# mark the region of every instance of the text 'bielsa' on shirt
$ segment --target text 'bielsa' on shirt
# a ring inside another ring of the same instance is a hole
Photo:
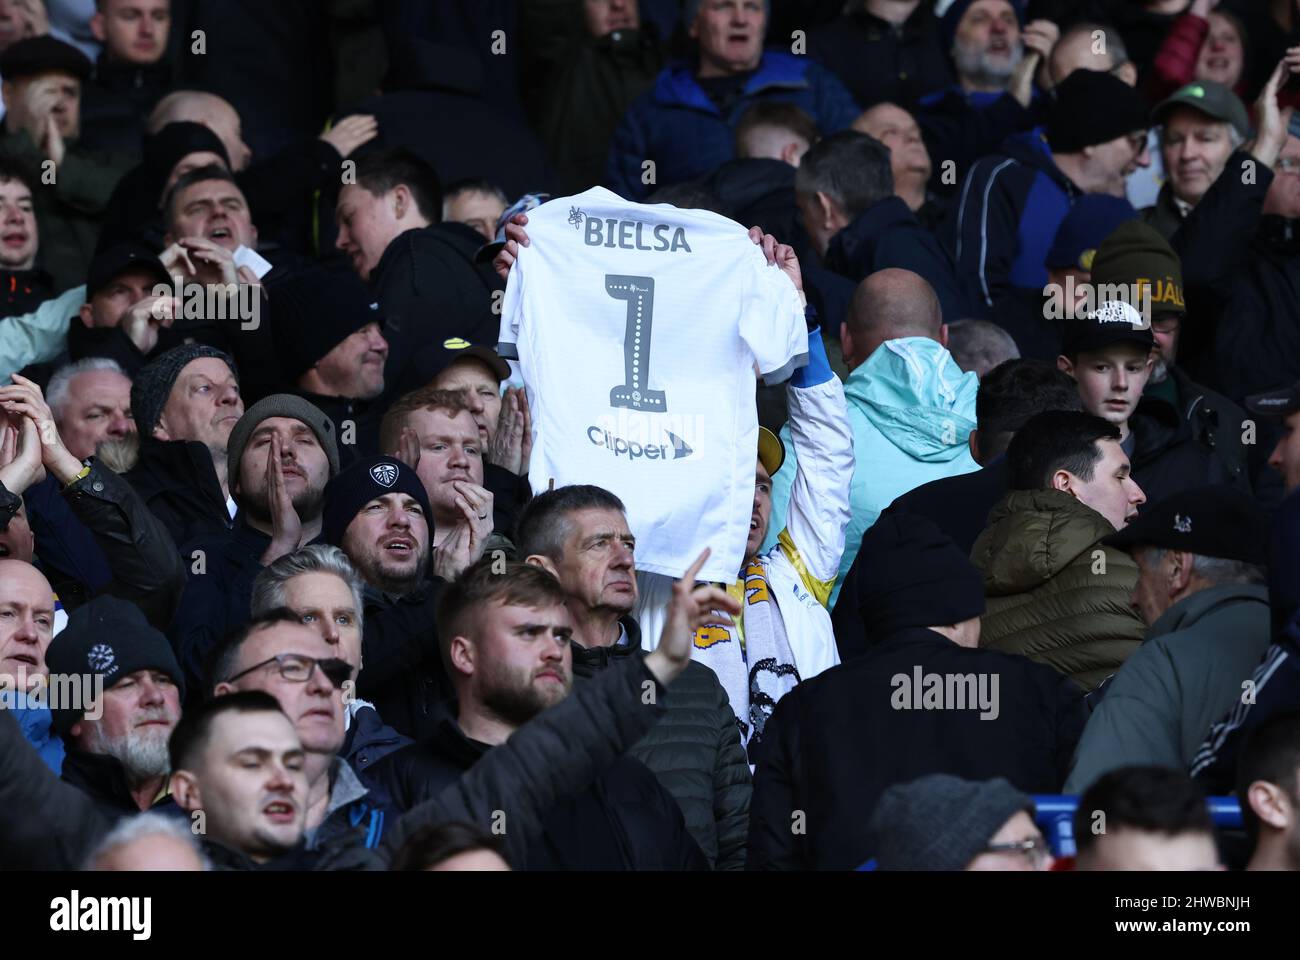
[[[528,472],[535,492],[570,484],[593,484],[614,492],[626,504],[629,525],[636,538],[636,569],[680,577],[706,545],[713,550],[700,579],[733,582],[743,561],[754,494],[757,440],[755,363],[767,383],[781,382],[807,361],[807,332],[798,291],[776,265],[771,266],[740,224],[711,212],[629,202],[598,186],[573,197],[557,198],[528,213],[529,246],[520,248],[505,290],[499,353],[518,362],[528,393],[535,438]]]

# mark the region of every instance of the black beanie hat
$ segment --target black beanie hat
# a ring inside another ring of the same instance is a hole
[[[371,500],[390,493],[404,493],[414,498],[422,507],[428,528],[428,538],[431,545],[433,536],[433,520],[427,495],[420,479],[414,470],[395,457],[379,456],[360,460],[340,472],[329,481],[325,487],[322,519],[321,542],[341,547],[344,533],[361,508]]]
[[[209,152],[220,156],[228,169],[231,161],[221,140],[207,127],[195,122],[179,121],[167,124],[145,140],[141,165],[142,173],[153,195],[153,202],[160,205],[165,184],[176,164],[190,154],[198,152]]]
[[[1051,109],[1046,129],[1047,142],[1054,153],[1078,152],[1085,147],[1108,142],[1122,136],[1149,129],[1148,106],[1136,89],[1108,73],[1078,68],[1055,88],[1055,103]]]
[[[314,265],[293,272],[268,287],[268,294],[273,305],[273,337],[283,379],[291,384],[349,336],[371,323],[384,321],[378,304],[352,269],[333,269]]]
[[[996,832],[1020,810],[1034,816],[1033,800],[1002,777],[979,783],[947,774],[931,774],[905,784],[894,784],[882,794],[869,821],[870,849],[880,870],[962,871],[985,849]]]
[[[861,564],[857,583],[859,607],[866,634],[875,641],[905,628],[953,625],[984,614],[985,606],[983,578],[970,561],[929,518],[897,510],[886,510],[864,536],[859,553]]]
[[[185,366],[197,359],[214,358],[224,361],[237,379],[238,371],[232,357],[220,350],[200,343],[192,342],[175,347],[143,366],[134,377],[130,392],[132,415],[140,437],[149,437],[157,425],[175,382]]]
[[[150,624],[136,604],[105,594],[72,611],[64,628],[51,642],[46,655],[46,664],[51,675],[102,675],[104,690],[110,689],[128,675],[151,668],[165,673],[177,684],[180,700],[184,700],[184,677],[167,638]],[[55,732],[65,736],[84,713],[84,709],[54,709],[52,726]]]

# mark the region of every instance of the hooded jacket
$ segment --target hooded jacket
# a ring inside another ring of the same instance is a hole
[[[958,201],[942,233],[952,253],[967,304],[983,318],[996,319],[999,300],[1017,291],[1039,293],[1047,281],[1044,254],[1051,246],[1059,225],[1082,192],[1057,168],[1043,134],[1031,132],[1013,136],[1004,143],[1000,153],[988,156],[974,164],[962,185]]]
[[[1078,748],[1065,793],[1081,793],[1108,771],[1125,765],[1158,765],[1182,770],[1188,768],[1211,726],[1242,698],[1243,684],[1268,648],[1270,635],[1267,589],[1263,585],[1232,583],[1205,588],[1175,603],[1154,622],[1145,643],[1125,662],[1092,714]]]
[[[969,454],[967,439],[975,424],[976,374],[962,372],[943,345],[922,336],[888,340],[851,373],[845,386],[849,424],[852,430],[855,465],[850,490],[850,520],[830,605],[834,607],[840,588],[858,552],[863,535],[884,508],[900,495],[930,480],[976,471],[979,467]],[[784,530],[794,471],[788,462],[773,478],[771,531]],[[787,450],[787,461],[798,463],[788,426],[781,431]],[[769,543],[776,543],[776,536],[770,532]]]
[[[742,114],[757,101],[791,103],[810,115],[824,135],[846,129],[860,113],[856,104],[835,76],[808,57],[770,50],[764,51],[758,67],[745,81],[743,89],[724,115],[698,82],[692,63],[680,60],[665,68],[655,80],[653,88],[632,103],[612,136],[605,185],[625,199],[643,202],[654,186],[666,186],[700,177],[735,156],[734,129]],[[655,164],[653,183],[643,182],[643,163],[648,160]]]
[[[743,869],[752,784],[745,753],[727,694],[712,670],[693,660],[674,683],[666,714],[628,754],[650,770],[681,807],[687,827],[713,869]],[[638,624],[628,616],[622,620],[630,643],[605,647],[584,648],[575,643],[572,647],[574,678],[588,678],[629,656],[644,657]]]
[[[975,781],[1002,775],[1026,793],[1054,793],[1059,789],[1088,713],[1081,693],[1071,682],[1039,664],[993,651],[964,648],[927,628],[903,628],[884,638],[866,654],[803,683],[781,699],[768,723],[763,757],[756,772],[749,841],[748,869],[853,869],[872,856],[867,828],[874,805],[887,787],[935,772],[953,773]],[[804,831],[791,830],[791,811],[805,812]]]
[[[1093,691],[1137,649],[1146,628],[1129,603],[1138,578],[1138,566],[1128,554],[1099,542],[1116,531],[1104,517],[1062,490],[1012,490],[989,514],[989,525],[974,544],[971,560],[984,574],[988,608],[981,624],[980,646],[1024,655],[1070,676],[1086,690]]]
[[[955,320],[967,315],[966,303],[959,290],[950,257],[932,233],[923,227],[901,197],[889,196],[872,205],[832,238],[825,257],[826,267],[857,283],[878,270],[900,268],[915,272],[929,282],[939,299],[944,319]]]

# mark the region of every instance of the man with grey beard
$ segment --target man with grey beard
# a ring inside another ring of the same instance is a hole
[[[61,778],[89,794],[105,813],[118,817],[135,814],[160,804],[172,805],[166,789],[170,769],[168,747],[170,735],[180,718],[183,683],[181,670],[164,635],[149,625],[137,606],[112,596],[101,596],[74,611],[46,653],[54,730],[63,736],[67,751]]]
[[[1152,371],[1138,403],[1128,418],[1128,433],[1122,445],[1132,464],[1132,476],[1153,504],[1179,492],[1209,484],[1228,484],[1248,493],[1252,491],[1243,424],[1248,416],[1232,401],[1193,382],[1176,361],[1182,323],[1185,315],[1183,276],[1180,258],[1155,228],[1134,219],[1123,223],[1098,246],[1093,261],[1091,276],[1098,304],[1115,293],[1140,312],[1147,301],[1155,344]],[[1272,446],[1259,442],[1254,445],[1265,457]]]
[[[977,158],[994,151],[1006,137],[1041,123],[1033,102],[1035,72],[1048,56],[1060,33],[1055,23],[1048,20],[1025,21],[1023,0],[956,0],[946,10],[940,22],[940,43],[951,60],[958,83],[920,98],[915,113],[930,155],[935,161],[931,187],[941,193],[951,193]],[[947,163],[956,162],[955,172]]]

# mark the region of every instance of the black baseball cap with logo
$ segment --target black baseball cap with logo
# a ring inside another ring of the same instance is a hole
[[[1244,398],[1244,404],[1248,411],[1261,416],[1284,417],[1300,410],[1300,380],[1290,386],[1279,390],[1252,395]]]
[[[1152,119],[1155,124],[1163,124],[1174,107],[1184,106],[1196,110],[1215,120],[1229,123],[1244,138],[1250,137],[1250,122],[1246,108],[1240,99],[1227,86],[1211,81],[1194,81],[1183,86],[1155,107],[1152,112]]]
[[[457,361],[466,358],[478,359],[488,367],[499,382],[508,379],[510,375],[510,365],[499,356],[493,347],[460,337],[449,337],[437,343],[430,344],[420,351],[414,362],[420,379],[426,383],[432,380]]]
[[[1219,484],[1199,487],[1179,492],[1147,508],[1127,527],[1105,539],[1103,543],[1128,551],[1140,546],[1184,551],[1202,556],[1265,565],[1270,534],[1267,516],[1253,496],[1228,485]]]
[[[96,255],[88,268],[86,287],[87,300],[92,298],[127,270],[137,269],[152,273],[160,283],[171,289],[172,281],[158,256],[148,248],[134,243],[121,243],[113,246]]]
[[[1155,344],[1150,324],[1139,311],[1126,301],[1114,300],[1100,304],[1097,309],[1083,316],[1065,320],[1062,341],[1062,353],[1068,357],[1074,357],[1081,353],[1101,350],[1118,343],[1130,342],[1149,348]]]

